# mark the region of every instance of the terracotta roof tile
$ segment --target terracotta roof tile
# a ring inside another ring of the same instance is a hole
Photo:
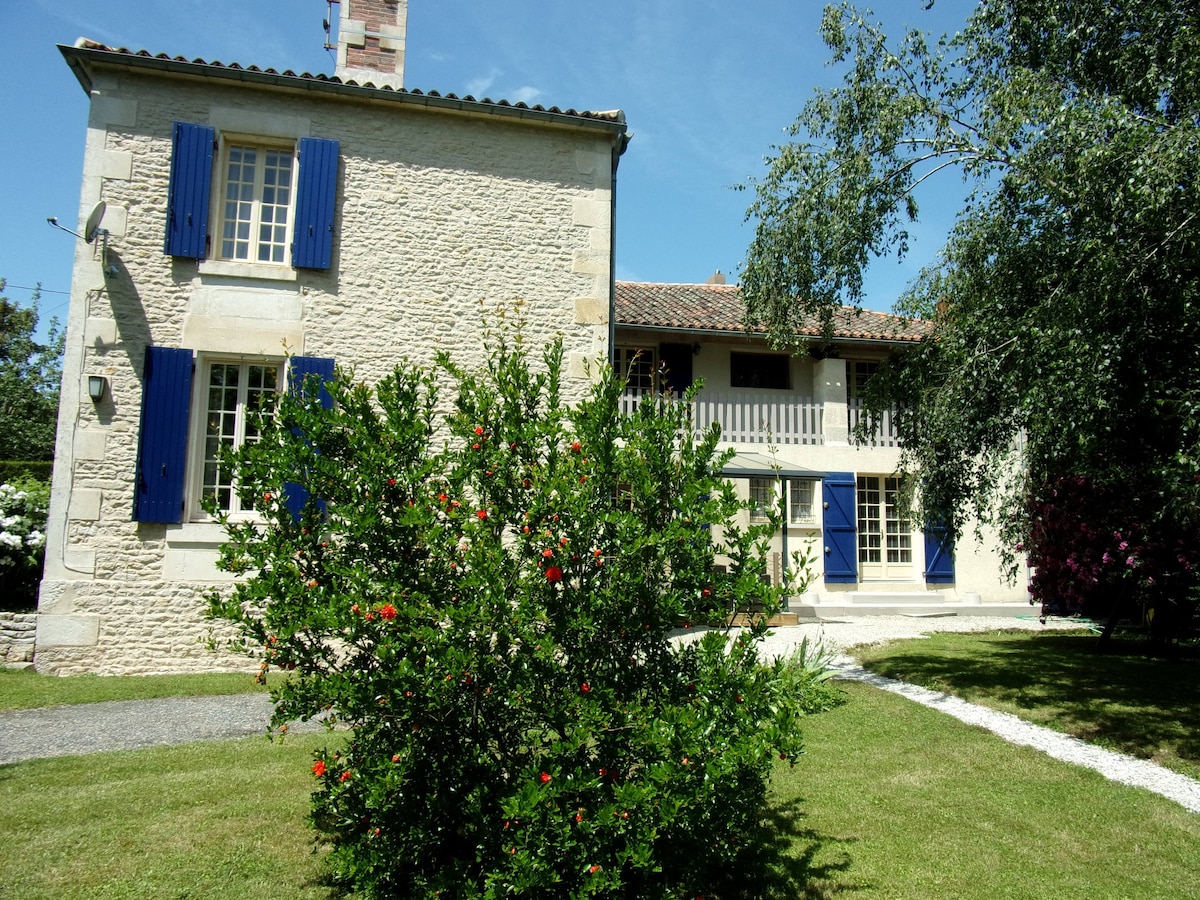
[[[743,305],[740,286],[721,284],[666,284],[617,281],[616,286],[616,323],[620,326],[633,326],[717,332],[747,333],[743,320]],[[931,323],[870,310],[842,307],[834,316],[834,334],[835,338],[906,342],[918,342],[930,332]],[[800,336],[820,336],[820,324],[815,319],[800,330]]]
[[[482,106],[524,110],[540,113],[624,124],[624,114],[621,110],[591,111],[527,105],[523,102],[512,103],[506,100],[477,99],[469,95],[459,97],[453,93],[443,94],[432,90],[423,92],[416,89],[393,88],[389,85],[376,85],[368,81],[359,81],[322,74],[296,73],[290,68],[281,72],[272,68],[260,68],[253,65],[243,66],[235,62],[226,64],[217,60],[207,61],[201,58],[189,58],[182,56],[171,56],[165,53],[153,54],[145,50],[134,51],[123,47],[114,47],[81,37],[74,45],[74,49],[113,54],[132,60],[155,60],[211,69],[217,72],[248,72],[285,78],[294,78],[304,82],[317,82],[389,92],[402,96],[423,97],[475,104]]]

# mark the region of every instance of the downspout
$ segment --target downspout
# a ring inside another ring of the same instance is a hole
[[[626,150],[633,135],[623,130],[615,140],[612,151],[610,204],[610,259],[608,325],[608,343],[609,365],[615,367],[616,324],[615,279],[616,239],[617,185],[617,172],[620,158]],[[622,113],[622,123],[624,118]]]
[[[788,583],[787,574],[788,562],[789,558],[788,551],[788,513],[787,480],[778,475],[779,480],[781,504],[782,560],[781,576],[784,582]],[[783,611],[790,609],[790,591],[784,595]]]

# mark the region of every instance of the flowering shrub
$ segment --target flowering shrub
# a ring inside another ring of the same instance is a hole
[[[0,599],[4,609],[35,608],[37,601],[38,587],[43,568],[47,514],[49,499],[49,486],[33,479],[22,479],[0,485]]]
[[[1028,564],[1034,568],[1030,584],[1031,601],[1041,604],[1043,614],[1057,613],[1076,614],[1105,619],[1124,617],[1145,622],[1157,637],[1177,637],[1191,625],[1196,613],[1196,577],[1200,570],[1200,547],[1195,539],[1176,530],[1168,535],[1162,527],[1128,520],[1128,500],[1082,476],[1060,478],[1029,502],[1028,544],[1016,547],[1028,553]]]
[[[246,576],[229,596],[212,596],[211,614],[237,624],[247,650],[294,675],[276,694],[275,725],[325,712],[351,728],[343,750],[320,753],[314,763],[313,822],[331,841],[334,872],[356,890],[373,897],[693,897],[746,881],[745,856],[761,848],[758,827],[771,766],[800,752],[799,718],[830,703],[819,672],[787,661],[764,663],[757,654],[765,623],[742,630],[723,628],[737,608],[778,609],[784,588],[763,585],[765,540],[774,523],[743,529],[732,523],[741,506],[720,473],[716,431],[692,439],[685,404],[643,402],[633,417],[618,413],[622,384],[606,370],[582,404],[570,409],[559,400],[560,345],[547,349],[536,372],[518,340],[514,349],[501,343],[482,373],[465,372],[442,357],[439,372],[458,386],[452,410],[440,415],[434,373],[402,366],[373,390],[343,375],[328,387],[335,403],[323,409],[315,389],[282,399],[261,440],[236,454],[239,483],[267,525],[228,522],[223,567]],[[284,501],[303,489],[309,500],[296,520]]]

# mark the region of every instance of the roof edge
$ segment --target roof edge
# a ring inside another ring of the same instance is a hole
[[[96,65],[164,72],[185,77],[210,78],[301,92],[350,96],[360,100],[377,100],[427,108],[444,112],[500,117],[547,125],[607,132],[615,136],[626,135],[627,125],[623,110],[595,112],[567,110],[485,99],[385,87],[342,80],[336,76],[297,74],[288,69],[283,72],[194,60],[115,48],[81,37],[72,45],[57,45],[85,92],[91,94],[93,85],[90,67]]]

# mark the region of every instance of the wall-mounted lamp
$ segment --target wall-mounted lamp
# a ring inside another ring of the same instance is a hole
[[[104,376],[94,375],[88,375],[88,392],[89,396],[94,403],[100,402],[103,398],[106,390],[107,380]]]

